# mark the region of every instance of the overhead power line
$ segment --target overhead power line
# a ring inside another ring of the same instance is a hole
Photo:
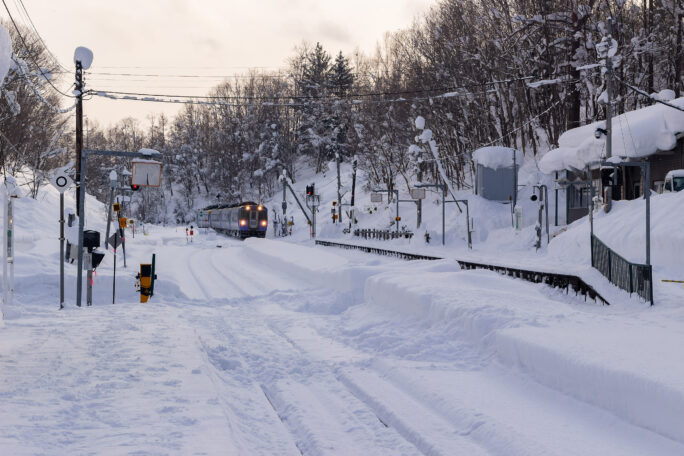
[[[177,98],[173,99],[163,96],[141,96],[133,94],[123,95],[113,92],[90,90],[85,95],[102,97],[116,100],[179,104],[237,107],[253,107],[257,106],[266,107],[288,107],[290,108],[311,106],[311,102],[284,102],[264,101],[258,102],[225,101],[219,97],[215,99],[209,99],[184,95],[182,99]],[[481,92],[448,92],[436,95],[406,98],[402,97],[382,100],[343,98],[334,99],[330,98],[320,99],[312,99],[314,103],[318,104],[329,103],[349,103],[353,105],[370,104],[387,104],[446,99],[448,98],[481,95],[496,92],[492,89]]]
[[[37,29],[35,25],[22,0],[18,0],[19,3],[25,14],[25,15],[33,30],[45,49],[48,53],[54,60],[60,68],[69,73],[69,70],[61,64],[58,58],[52,53],[40,34]]]
[[[643,90],[633,86],[627,83],[621,79],[615,76],[615,78],[622,84],[631,90],[652,100],[656,102],[667,106],[674,109],[684,112],[684,108],[680,107],[659,99],[654,97],[647,92]]]
[[[55,86],[50,79],[45,73],[41,67],[37,62],[34,57],[31,53],[29,48],[24,38],[9,9],[5,0],[1,0],[15,29],[17,34],[19,37],[25,50],[30,59],[38,69],[38,70],[43,77],[48,83],[51,86],[59,93],[64,96],[71,98],[76,98],[74,95],[68,94],[64,92]]]
[[[481,83],[475,83],[459,86],[420,89],[412,90],[379,92],[359,93],[353,93],[344,95],[344,97],[336,97],[329,95],[313,95],[309,96],[297,95],[252,96],[205,96],[164,94],[133,92],[115,91],[99,91],[95,89],[91,92],[104,92],[111,95],[138,97],[167,98],[180,98],[208,100],[257,100],[268,101],[272,100],[276,101],[283,100],[327,100],[336,101],[342,98],[360,98],[390,96],[399,96],[421,94],[433,92],[442,92],[442,97],[447,93],[470,88],[480,88],[489,85],[532,79],[532,76],[524,76],[526,77],[513,78],[505,80],[489,81]],[[569,81],[557,81],[560,83]]]

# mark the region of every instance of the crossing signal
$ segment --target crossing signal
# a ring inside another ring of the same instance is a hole
[[[132,191],[138,191],[140,188],[140,186],[136,184],[131,184],[130,187]]]

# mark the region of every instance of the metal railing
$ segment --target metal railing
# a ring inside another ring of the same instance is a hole
[[[409,239],[413,238],[413,232],[407,231],[392,231],[388,230],[368,229],[355,229],[353,233],[355,237],[356,236],[365,239],[371,239],[388,240],[404,238]]]
[[[522,269],[460,260],[456,260],[463,269],[485,269],[495,271],[501,274],[535,283],[543,283],[555,288],[565,289],[568,294],[571,289],[577,294],[582,294],[585,298],[588,297],[596,301],[600,301],[605,305],[609,305],[608,301],[601,296],[596,290],[577,276],[541,271],[526,270]],[[375,254],[390,256],[408,260],[441,260],[444,258],[389,250],[372,247],[326,241],[316,240],[316,245],[335,247],[346,249],[353,249]]]
[[[653,295],[652,265],[640,264],[630,262],[612,250],[597,237],[593,234],[591,237],[591,254],[592,266],[604,275],[610,282],[631,294],[636,293],[642,298],[647,301],[652,305],[654,304]]]
[[[369,253],[395,257],[407,260],[440,260],[443,258],[425,255],[408,253],[389,250],[379,248],[356,245],[333,242],[328,241],[316,240],[314,244],[331,247],[335,247],[352,250],[360,250]]]

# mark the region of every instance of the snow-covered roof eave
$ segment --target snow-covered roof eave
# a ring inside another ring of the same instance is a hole
[[[516,166],[522,165],[523,159],[523,155],[521,151],[509,147],[501,146],[487,146],[475,150],[472,155],[473,161],[478,164],[492,169],[509,168],[513,168],[513,158],[515,153]]]
[[[628,159],[637,159],[647,157],[661,151],[672,150],[684,135],[684,112],[662,104],[657,104],[622,114],[612,119],[612,155]],[[539,166],[542,172],[549,174],[558,171],[569,169],[568,165],[583,170],[590,163],[599,161],[601,156],[605,156],[605,136],[594,137],[598,128],[605,129],[605,121],[600,121],[566,131],[559,137],[559,148],[549,151],[540,161]],[[684,109],[684,96],[669,102]]]

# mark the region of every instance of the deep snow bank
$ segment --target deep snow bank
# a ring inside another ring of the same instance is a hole
[[[617,313],[604,306],[599,314],[596,307],[580,308],[544,296],[541,286],[499,276],[489,271],[465,271],[453,273],[383,273],[367,279],[365,290],[366,304],[388,314],[391,318],[423,322],[427,327],[448,326],[451,336],[469,341],[486,353],[493,353],[504,363],[518,367],[541,383],[611,412],[630,422],[684,443],[684,430],[681,419],[684,413],[684,377],[680,361],[683,355],[684,334],[680,323],[671,323],[671,315],[649,315],[647,322],[640,314]]]
[[[676,268],[684,272],[684,192],[655,194],[651,198],[651,262],[655,267]],[[605,243],[619,254],[632,262],[645,263],[645,200],[640,198],[632,201],[616,201],[610,213],[604,213],[601,209],[596,213],[594,229],[596,235]],[[590,262],[590,226],[588,218],[583,218],[570,226],[567,231],[554,238],[549,245],[549,254],[565,262],[582,263]]]

